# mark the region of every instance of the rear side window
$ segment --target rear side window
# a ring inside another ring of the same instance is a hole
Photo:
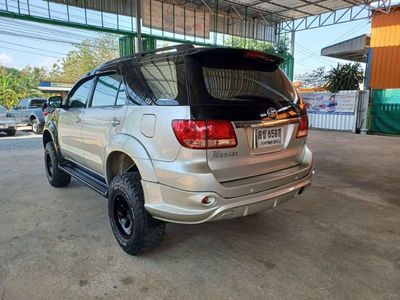
[[[45,103],[48,101],[45,99],[34,99],[36,100],[31,100],[31,102],[30,107],[33,108],[41,108],[44,102]]]
[[[141,66],[141,71],[151,91],[154,96],[156,104],[161,105],[177,105],[180,103],[177,101],[178,93],[178,85],[176,64],[173,60],[169,59],[164,61],[154,61],[146,63]]]
[[[116,103],[121,83],[121,76],[116,74],[111,74],[109,75],[101,76],[98,78],[94,92],[91,107],[97,107],[114,106]]]
[[[123,68],[123,72],[126,85],[126,94],[130,103],[137,105],[154,105],[167,106],[188,105],[187,89],[186,82],[186,69],[183,56],[172,56],[153,59],[135,60],[133,59],[125,62]]]

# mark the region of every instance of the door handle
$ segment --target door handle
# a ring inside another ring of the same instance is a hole
[[[119,120],[115,118],[111,121],[111,125],[114,127],[115,127],[121,124],[120,120]]]
[[[75,123],[78,124],[81,122],[81,118],[78,117],[75,119]]]

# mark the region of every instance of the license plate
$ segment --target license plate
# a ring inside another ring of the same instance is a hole
[[[255,129],[255,147],[257,148],[272,147],[270,146],[282,145],[282,135],[283,131],[282,128],[276,127],[272,127],[274,128],[259,128]]]

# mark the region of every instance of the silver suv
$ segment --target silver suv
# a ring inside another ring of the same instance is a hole
[[[313,169],[312,153],[306,145],[308,121],[304,105],[288,79],[280,69],[281,58],[261,52],[227,48],[194,48],[189,45],[181,45],[172,50],[167,48],[109,62],[85,75],[78,82],[60,106],[60,99],[50,99],[49,104],[57,108],[47,117],[43,137],[45,167],[50,184],[56,187],[68,186],[72,175],[108,199],[109,218],[113,232],[120,246],[129,254],[136,255],[157,246],[161,241],[165,232],[165,222],[192,224],[246,216],[281,204],[295,197],[310,186]]]

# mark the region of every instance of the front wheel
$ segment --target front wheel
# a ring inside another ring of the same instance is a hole
[[[61,162],[61,158],[57,152],[55,146],[53,142],[48,142],[45,147],[44,156],[44,160],[47,177],[50,184],[55,187],[61,187],[65,186],[69,184],[71,180],[71,176],[62,171],[59,167],[59,165]]]
[[[138,171],[116,176],[112,181],[109,188],[108,207],[110,221],[113,233],[122,249],[127,253],[131,255],[137,255],[153,249],[160,244],[165,233],[165,223],[154,219],[144,208],[144,195]]]

